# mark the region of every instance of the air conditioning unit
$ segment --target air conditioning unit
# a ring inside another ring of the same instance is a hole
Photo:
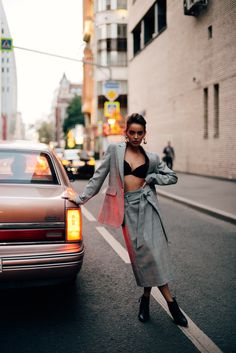
[[[198,16],[202,9],[206,8],[208,4],[208,0],[184,0],[183,4],[184,10],[184,15],[193,16]]]

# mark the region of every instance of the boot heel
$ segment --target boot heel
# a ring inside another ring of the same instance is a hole
[[[146,297],[143,295],[139,300],[140,304],[139,309],[138,319],[143,323],[149,320],[150,315],[149,313],[149,309],[150,297]]]
[[[174,320],[175,324],[180,325],[178,326],[186,327],[188,326],[188,322],[186,318],[182,312],[181,311],[175,298],[173,298],[173,302],[167,302],[169,309],[170,312]]]

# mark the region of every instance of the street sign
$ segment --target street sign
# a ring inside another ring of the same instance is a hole
[[[120,83],[116,81],[108,81],[103,84],[103,95],[110,101],[115,101],[118,97],[120,94]]]
[[[3,51],[12,51],[13,49],[13,42],[12,38],[1,38],[1,46],[0,50]]]
[[[110,117],[110,118],[114,116],[115,114],[120,113],[120,103],[118,101],[112,102],[114,101],[106,101],[104,104],[104,116],[106,117]]]

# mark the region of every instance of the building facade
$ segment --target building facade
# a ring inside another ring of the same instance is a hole
[[[185,1],[165,0],[129,0],[129,22],[128,26],[129,38],[129,112],[139,112],[145,115],[148,123],[147,148],[162,155],[163,148],[170,140],[175,150],[176,158],[173,169],[186,172],[232,179],[236,179],[236,139],[236,29],[236,0],[189,0]]]
[[[97,154],[101,155],[110,141],[123,132],[124,119],[127,113],[128,87],[127,77],[128,73],[127,66],[127,24],[128,20],[127,1],[117,0],[97,0],[95,1],[84,1],[84,7],[88,8],[84,15],[84,39],[86,42],[85,55],[83,59],[92,61],[90,72],[85,72],[84,80],[87,81],[86,75],[91,75],[91,70],[93,75],[93,97],[89,98],[93,106],[90,110],[92,116],[91,121],[95,126],[94,145],[94,149]],[[89,97],[88,91],[83,97],[83,103],[88,102],[85,96]],[[91,29],[86,31],[86,27]],[[86,35],[90,32],[90,36]]]
[[[84,148],[89,151],[94,151],[95,147],[94,144],[97,130],[95,117],[95,113],[94,80],[94,61],[92,48],[93,44],[94,36],[94,26],[93,19],[94,9],[93,0],[83,0],[83,39],[85,43],[84,53],[83,60],[83,81],[82,104],[82,111],[84,115],[85,120],[84,139]]]
[[[7,140],[14,138],[16,118],[17,116],[17,88],[16,67],[14,53],[12,50],[0,50],[0,84],[1,88],[0,111],[1,115],[0,118],[0,139]],[[2,1],[0,0],[0,27],[1,39],[4,38],[8,39],[11,38],[6,16],[3,8]]]
[[[82,84],[72,83],[69,81],[64,73],[62,78],[60,82],[59,88],[55,91],[53,100],[52,109],[55,121],[55,140],[58,146],[62,146],[64,144],[63,123],[67,115],[66,111],[71,101],[76,95],[82,97]]]

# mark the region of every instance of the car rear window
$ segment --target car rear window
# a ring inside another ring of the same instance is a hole
[[[47,154],[43,152],[13,151],[0,151],[0,183],[4,183],[41,184],[58,184],[58,182],[54,168],[51,159]]]

